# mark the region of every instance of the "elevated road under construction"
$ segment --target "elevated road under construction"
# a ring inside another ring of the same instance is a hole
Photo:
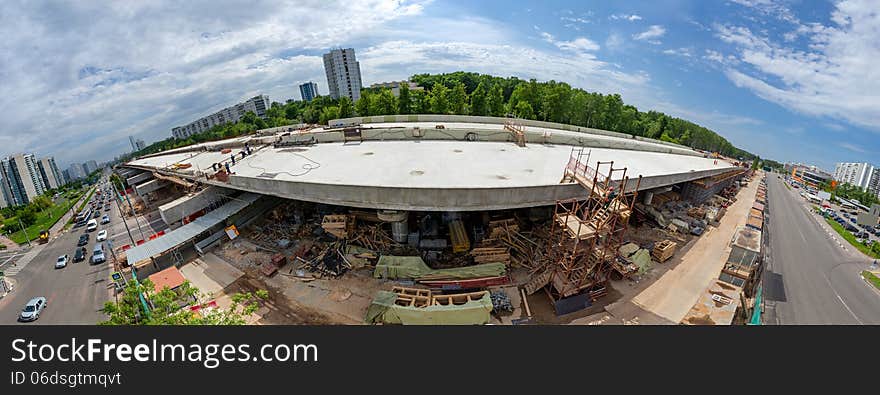
[[[261,131],[255,135],[196,145],[139,158],[123,165],[130,184],[148,182],[156,178],[179,185],[197,183],[290,199],[370,209],[413,211],[483,211],[554,205],[558,200],[577,199],[585,192],[575,180],[563,179],[566,168],[576,164],[593,167],[598,162],[613,163],[614,168],[626,168],[630,178],[642,177],[639,183],[611,178],[609,185],[624,186],[625,192],[646,191],[645,198],[650,199],[650,191],[692,181],[709,182],[743,170],[732,163],[680,145],[612,132],[574,126],[516,119],[441,115],[407,115],[332,120],[329,126],[295,129],[282,127]]]

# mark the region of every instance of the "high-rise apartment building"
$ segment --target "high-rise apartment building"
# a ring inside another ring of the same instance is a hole
[[[8,188],[11,199],[10,205],[24,205],[29,203],[38,196],[44,193],[47,189],[39,169],[39,165],[33,154],[18,154],[4,158],[0,163],[2,170],[4,179]]]
[[[834,179],[840,183],[847,183],[860,188],[867,188],[875,168],[871,164],[862,162],[864,163],[838,163],[835,168]]]
[[[68,171],[70,176],[71,180],[78,180],[86,177],[87,173],[86,173],[83,165],[78,163],[72,163],[69,167]]]
[[[353,102],[359,99],[362,86],[360,69],[353,49],[350,48],[346,49],[335,49],[330,52],[323,55],[324,66],[328,85],[329,94],[334,100],[344,96],[349,97]]]
[[[84,163],[83,166],[87,176],[99,168],[95,160],[91,160]]]
[[[172,136],[179,139],[186,138],[193,135],[205,132],[215,126],[224,124],[237,122],[248,112],[252,112],[261,118],[267,118],[267,110],[271,107],[268,95],[260,95],[247,100],[247,101],[228,107],[183,126],[179,126],[172,129]]]
[[[53,157],[44,157],[38,161],[38,165],[41,177],[46,188],[49,189],[56,189],[65,184],[61,173],[56,165]]]
[[[300,85],[299,86],[302,100],[306,101],[310,101],[319,96],[318,91],[317,84],[310,81]]]
[[[132,148],[132,152],[135,152],[141,150],[145,148],[145,144],[143,140],[141,139],[136,139],[132,136],[129,136],[129,140]]]

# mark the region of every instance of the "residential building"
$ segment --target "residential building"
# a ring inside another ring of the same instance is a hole
[[[867,188],[873,172],[875,168],[871,164],[862,162],[864,163],[838,163],[835,168],[834,180],[835,180],[842,184],[845,183],[861,188]]]
[[[56,164],[53,157],[45,157],[39,160],[38,165],[42,180],[47,189],[56,189],[65,184],[64,183],[63,177]]]
[[[348,97],[354,102],[360,98],[360,91],[362,87],[360,69],[353,49],[349,48],[347,49],[335,49],[330,52],[323,55],[324,66],[328,85],[329,94],[334,100],[344,96]]]
[[[93,172],[98,169],[98,166],[96,162],[97,161],[91,160],[89,161],[88,161],[83,164],[85,172],[86,172],[86,176],[90,175]]]
[[[66,169],[62,170],[63,183],[66,184],[70,183],[72,180],[69,171],[69,169]]]
[[[375,83],[369,86],[371,89],[384,88],[390,88],[392,93],[395,97],[399,97],[400,91],[400,85],[406,84],[410,91],[417,90],[425,90],[421,87],[415,83],[407,81],[393,81],[389,82]]]
[[[299,86],[302,100],[306,101],[310,101],[319,96],[318,91],[317,84],[310,81],[300,85]]]
[[[68,171],[71,178],[71,180],[78,180],[86,177],[87,174],[82,164],[76,163],[72,163],[69,167]]]
[[[868,191],[873,192],[880,199],[880,168],[874,167],[872,172],[870,176],[866,187]]]
[[[7,180],[4,176],[2,171],[0,171],[0,208],[4,208],[14,204],[14,201],[12,197],[11,192],[7,184]]]
[[[129,140],[132,148],[132,152],[140,151],[141,150],[145,148],[145,144],[143,140],[141,139],[136,139],[132,136],[129,136]]]
[[[249,99],[247,101],[228,107],[183,126],[179,126],[172,129],[172,137],[179,139],[190,137],[190,136],[208,131],[215,126],[237,122],[248,112],[252,112],[261,118],[267,118],[267,110],[271,107],[268,95],[260,95]]]
[[[11,200],[10,205],[24,205],[30,203],[33,199],[42,194],[47,190],[40,172],[38,163],[33,154],[16,154],[0,161],[0,167],[2,167],[3,176],[9,189]]]

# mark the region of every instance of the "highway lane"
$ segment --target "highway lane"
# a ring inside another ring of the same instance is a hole
[[[840,236],[830,235],[827,226],[819,216],[812,214],[795,191],[789,191],[774,173],[767,177],[769,206],[765,230],[769,232],[767,264],[764,276],[764,285],[767,309],[764,318],[765,323],[772,324],[880,324],[880,294],[863,281],[859,275],[860,271],[870,265],[871,260],[863,255],[856,255],[839,244]]]
[[[111,258],[108,251],[108,262],[92,266],[89,262],[97,234],[104,226],[99,226],[98,230],[91,232],[89,243],[86,247],[88,254],[86,260],[76,263],[72,262],[79,236],[85,232],[85,228],[72,229],[59,235],[44,246],[36,247],[43,249],[32,260],[12,277],[16,283],[14,291],[0,300],[0,324],[6,325],[11,324],[31,325],[38,324],[94,324],[105,319],[105,315],[100,311],[104,304],[112,295],[108,289]],[[28,300],[39,295],[47,298],[48,307],[37,321],[29,323],[18,323],[17,318],[20,311]],[[67,267],[62,269],[55,269],[54,264],[58,256],[68,254],[71,260]],[[111,216],[111,228],[115,228],[117,222],[122,223],[114,206],[110,212],[102,212]]]

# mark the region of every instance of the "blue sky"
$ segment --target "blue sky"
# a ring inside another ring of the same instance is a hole
[[[261,92],[276,101],[299,97],[297,85],[310,79],[318,83],[321,94],[327,91],[320,55],[330,47],[355,47],[365,83],[403,79],[415,73],[464,70],[506,76],[564,81],[586,90],[621,94],[626,102],[685,118],[711,128],[746,150],[777,160],[813,163],[830,170],[837,161],[867,161],[880,165],[880,74],[875,61],[880,58],[880,0],[810,1],[804,0],[634,1],[340,1],[195,1],[177,4],[171,1],[49,4],[26,1],[5,2],[0,12],[0,34],[10,39],[0,41],[0,103],[7,113],[0,121],[0,155],[22,150],[55,157],[64,164],[93,157],[103,161],[127,150],[129,134],[150,142],[169,136],[171,128]]]

